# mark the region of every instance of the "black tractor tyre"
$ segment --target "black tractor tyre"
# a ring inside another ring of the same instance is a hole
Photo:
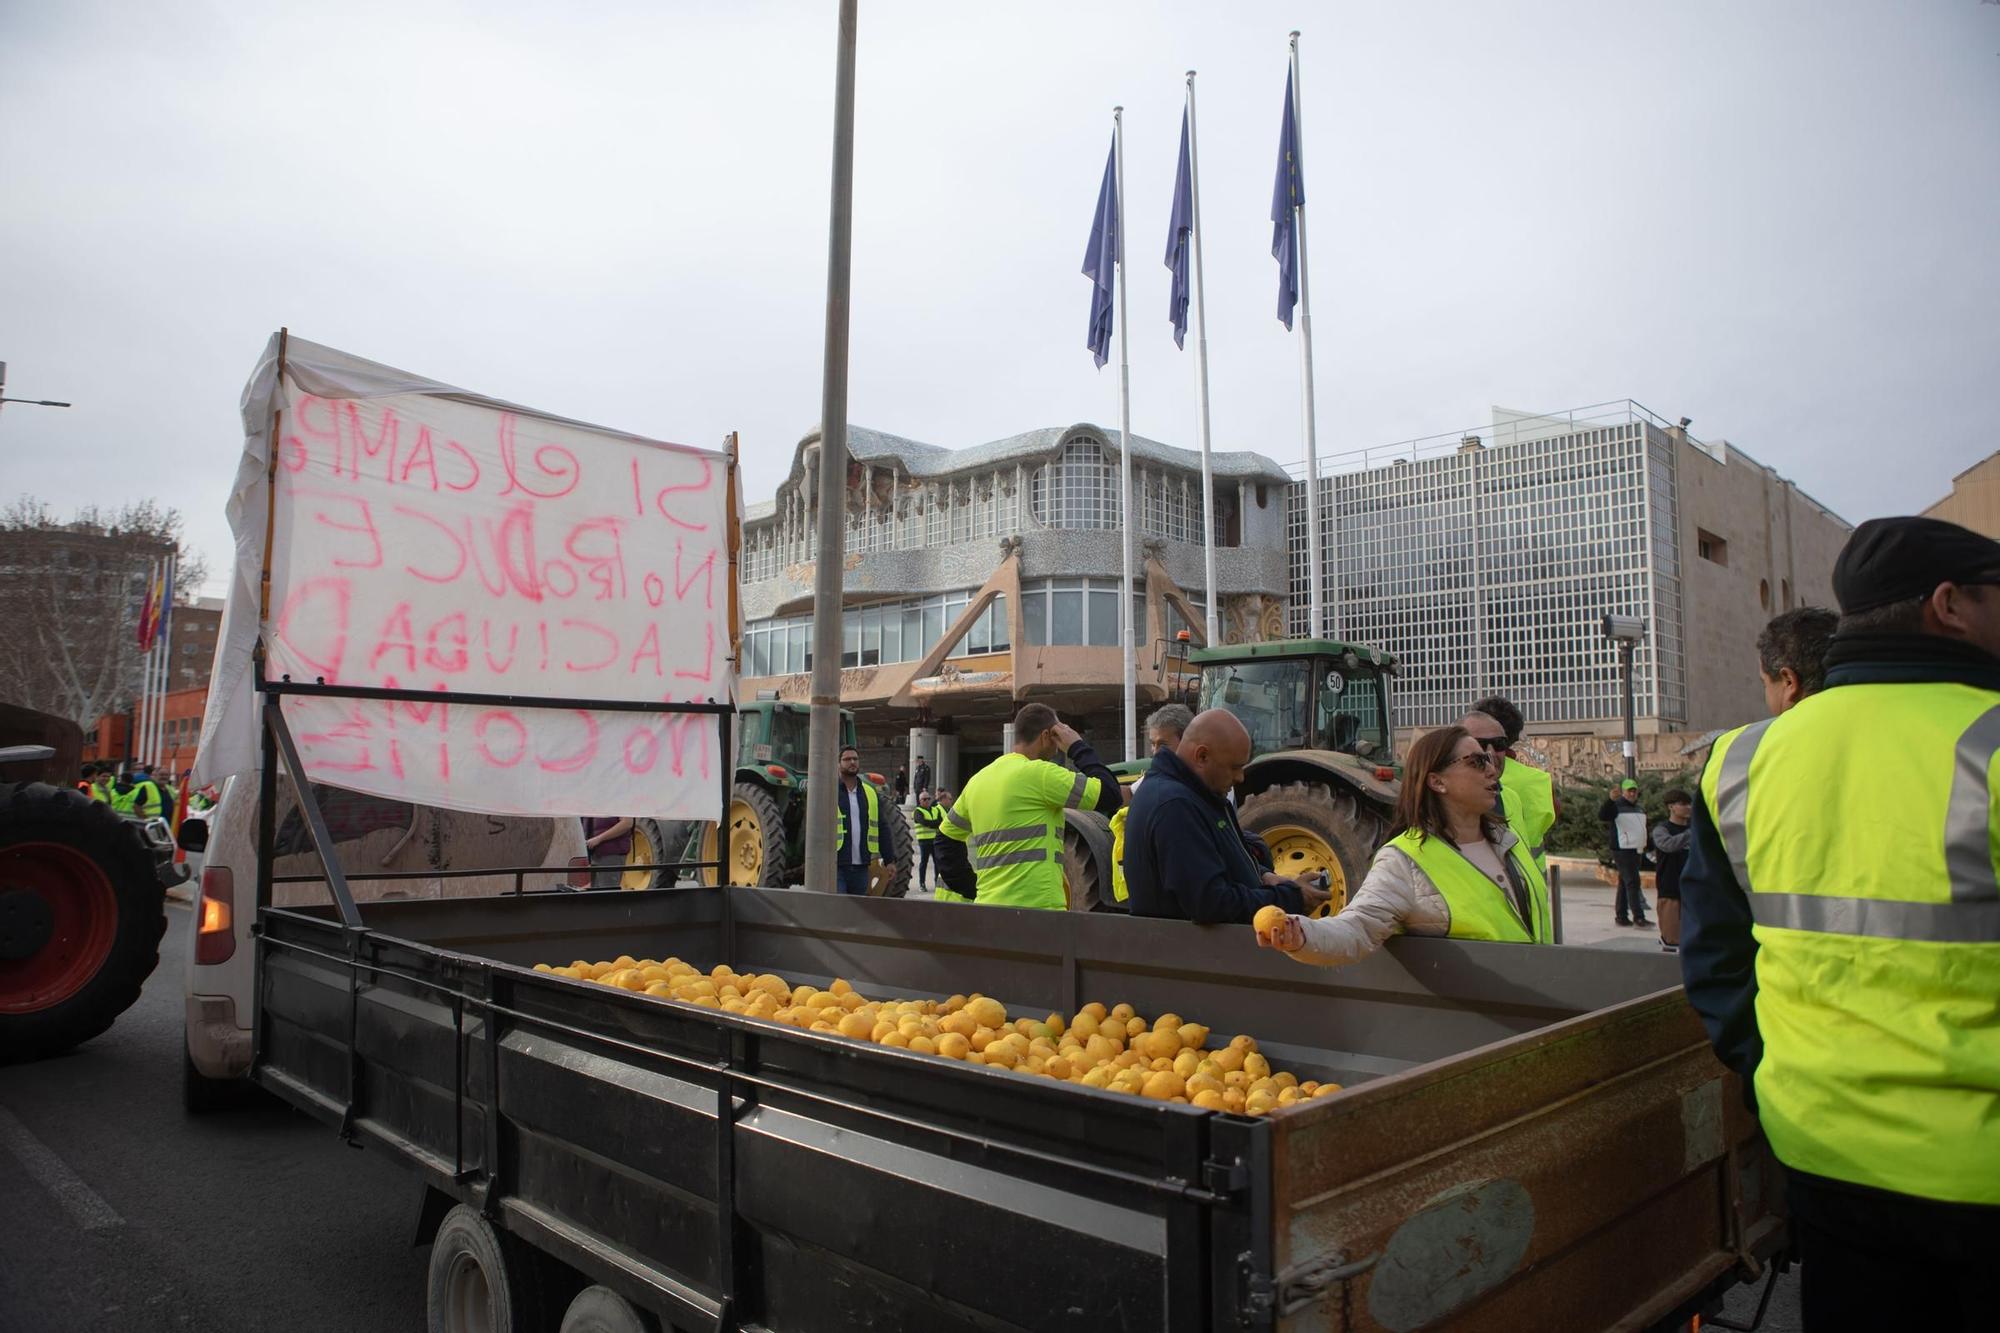
[[[634,820],[634,843],[628,864],[672,862],[685,856],[699,856],[699,842],[690,837],[698,825],[697,821],[641,819]],[[683,875],[692,875],[694,871],[662,869],[650,873],[649,888],[673,887]]]
[[[790,883],[796,868],[791,865],[782,809],[773,793],[758,783],[736,782],[732,794],[732,810],[726,814],[719,852],[725,863],[724,883],[761,887],[781,887]],[[757,836],[761,843],[759,868],[752,882],[738,879],[743,870],[729,855],[734,842],[731,830],[739,803],[757,823]],[[701,845],[701,856],[712,859],[717,853],[716,825],[706,823]],[[716,882],[716,871],[705,868],[695,872],[703,885],[713,886]]]
[[[1081,912],[1126,912],[1128,908],[1116,901],[1112,883],[1112,836],[1108,820],[1093,812],[1065,810],[1062,853],[1064,881],[1069,910]]]
[[[915,856],[915,841],[905,810],[892,802],[886,793],[881,796],[884,805],[882,820],[888,845],[882,848],[882,856],[871,869],[870,896],[905,898],[914,880]]]
[[[77,791],[40,783],[0,784],[0,1063],[45,1057],[96,1037],[139,998],[143,983],[158,965],[159,943],[166,929],[165,896],[152,853],[136,826]]]
[[[1379,847],[1386,841],[1388,820],[1384,814],[1360,800],[1352,790],[1338,785],[1295,782],[1277,785],[1243,799],[1238,812],[1242,827],[1271,841],[1276,873],[1290,878],[1302,868],[1289,865],[1269,831],[1288,826],[1308,832],[1333,849],[1341,874],[1325,913],[1337,913],[1359,888]]]

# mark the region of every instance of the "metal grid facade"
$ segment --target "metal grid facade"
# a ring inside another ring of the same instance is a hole
[[[1674,441],[1637,414],[1606,425],[1588,424],[1487,448],[1475,445],[1322,477],[1320,491],[1328,616],[1338,637],[1387,649],[1398,658],[1397,709],[1401,725],[1427,727],[1453,722],[1471,699],[1492,691],[1506,694],[1538,723],[1593,722],[1622,717],[1617,652],[1599,628],[1603,614],[1645,617],[1650,635],[1634,654],[1636,715],[1670,725],[1687,720]],[[1291,555],[1289,632],[1307,633],[1305,486],[1302,479],[1288,487],[1287,533]]]

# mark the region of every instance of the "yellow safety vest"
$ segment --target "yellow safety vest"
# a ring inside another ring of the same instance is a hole
[[[1504,853],[1527,895],[1530,911],[1525,919],[1517,909],[1510,895],[1442,837],[1421,837],[1418,830],[1410,828],[1388,843],[1410,857],[1444,898],[1450,915],[1449,938],[1493,941],[1550,943],[1553,935],[1549,901],[1545,883],[1519,838]]]
[[[2000,819],[1993,769],[2000,752],[2000,691],[1939,682],[1844,685],[1810,696],[1788,712],[1718,739],[1702,776],[1702,793],[1755,922],[1758,1027],[1765,1047],[1754,1084],[1763,1128],[1779,1159],[1802,1172],[1924,1198],[2000,1205],[2000,881],[1993,838]]]
[[[866,847],[870,861],[880,859],[880,825],[879,797],[872,784],[863,778],[858,785],[865,799]],[[844,784],[836,784],[837,851],[847,851],[847,800]]]
[[[944,811],[942,805],[926,806],[914,806],[914,837],[918,842],[933,841],[937,837],[939,825],[943,819]]]
[[[1545,879],[1546,875],[1545,840],[1556,819],[1552,776],[1547,772],[1509,757],[1500,776],[1505,811],[1510,826],[1522,841]]]
[[[1129,894],[1124,870],[1126,821],[1129,805],[1125,805],[1113,814],[1110,820],[1110,828],[1113,836],[1112,863],[1113,892],[1115,900],[1121,903],[1127,901]]]
[[[1065,808],[1094,807],[1101,790],[1100,779],[1011,751],[986,766],[968,782],[945,817],[942,832],[967,844],[970,862],[978,878],[978,904],[1062,910],[1067,908],[1061,851]]]

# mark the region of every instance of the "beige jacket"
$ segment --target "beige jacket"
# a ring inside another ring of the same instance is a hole
[[[1300,918],[1305,934],[1305,947],[1288,955],[1298,962],[1325,966],[1343,965],[1366,957],[1397,933],[1442,937],[1450,934],[1451,913],[1444,897],[1407,852],[1387,844],[1379,850],[1361,886],[1337,915],[1317,919]],[[1511,829],[1504,829],[1492,844],[1501,862],[1512,873],[1509,850],[1520,840]]]

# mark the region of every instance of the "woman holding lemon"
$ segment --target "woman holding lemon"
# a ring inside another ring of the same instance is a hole
[[[1526,849],[1494,809],[1499,784],[1492,755],[1461,726],[1450,726],[1427,733],[1411,749],[1394,819],[1404,830],[1379,850],[1362,885],[1337,916],[1312,920],[1267,907],[1255,915],[1254,926],[1259,946],[1279,949],[1301,963],[1332,966],[1363,959],[1396,933],[1497,941],[1549,943],[1552,937],[1547,887]]]

